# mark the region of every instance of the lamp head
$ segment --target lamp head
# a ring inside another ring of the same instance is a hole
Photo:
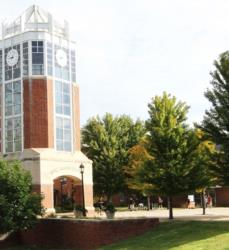
[[[80,173],[83,174],[84,172],[84,165],[81,163],[79,167],[80,167]]]

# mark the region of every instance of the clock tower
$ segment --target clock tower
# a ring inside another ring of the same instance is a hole
[[[44,195],[43,203],[48,212],[54,211],[54,204],[62,201],[63,191],[75,203],[82,204],[83,200],[89,213],[93,213],[93,196],[92,163],[80,150],[80,130],[79,87],[76,82],[76,60],[75,43],[71,41],[67,22],[61,24],[56,21],[51,14],[36,6],[31,6],[19,17],[11,23],[2,25],[2,38],[0,42],[0,93],[1,97],[0,148],[2,157],[8,160],[20,160],[24,168],[30,171],[32,175],[34,190]],[[80,165],[84,167],[84,175],[80,171]],[[65,186],[69,186],[68,191],[62,184],[65,179]],[[81,176],[85,177],[82,183]]]

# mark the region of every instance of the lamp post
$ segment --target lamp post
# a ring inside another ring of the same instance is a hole
[[[61,177],[60,179],[61,187],[61,209],[63,205],[63,185],[65,185],[67,180],[65,177]]]
[[[84,189],[84,176],[83,178],[84,170],[84,166],[81,162],[80,166],[80,170],[82,182],[82,191],[83,205],[83,216],[86,216],[85,205]]]

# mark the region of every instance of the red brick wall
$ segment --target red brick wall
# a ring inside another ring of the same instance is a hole
[[[54,115],[53,98],[53,81],[49,79],[47,81],[47,98],[48,116],[48,147],[50,148],[54,148],[54,121],[53,119]]]
[[[14,233],[10,235],[5,239],[4,240],[0,240],[0,249],[5,249],[5,248],[9,249],[7,248],[17,245],[15,246],[21,245],[21,239],[20,234],[16,233]]]
[[[26,231],[21,234],[21,239],[24,244],[42,246],[55,248],[62,247],[64,248],[73,247],[77,249],[94,249],[100,246],[113,243],[126,238],[133,236],[138,235],[148,230],[150,230],[160,223],[157,218],[148,218],[146,219],[123,219],[95,221],[96,220],[85,220],[41,219],[40,223],[32,230]]]
[[[221,188],[217,188],[215,189],[216,201],[216,206],[229,206],[229,187],[223,187]]]
[[[53,115],[53,85],[52,80],[44,78],[45,79],[28,79],[24,80],[23,84],[24,88],[24,132],[24,148],[54,148],[54,126]],[[79,88],[77,85],[73,85],[72,95],[73,105],[73,138],[74,151],[80,151],[80,118],[79,95]]]
[[[53,148],[54,144],[54,140],[53,117],[53,96],[52,81],[45,79],[27,79],[23,81],[24,91],[24,139],[24,148]]]

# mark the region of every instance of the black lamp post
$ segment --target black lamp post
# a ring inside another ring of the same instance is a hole
[[[80,166],[80,170],[82,182],[82,191],[83,205],[83,216],[86,216],[85,205],[84,189],[84,176],[83,178],[84,170],[84,166],[81,162]]]
[[[63,205],[63,185],[65,185],[67,180],[65,177],[61,177],[60,181],[61,185],[61,209]]]

